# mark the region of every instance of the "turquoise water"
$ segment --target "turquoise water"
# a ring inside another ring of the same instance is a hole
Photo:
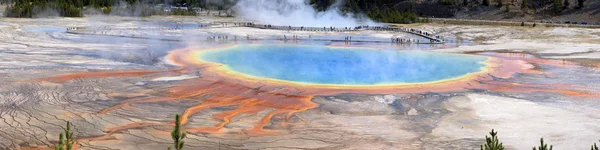
[[[363,48],[336,48],[320,46],[276,45],[247,45],[221,50],[207,51],[198,56],[201,60],[223,64],[232,71],[257,77],[276,79],[294,82],[318,84],[357,85],[368,85],[414,83],[435,81],[457,77],[473,72],[478,72],[484,66],[483,62],[488,58],[480,56],[461,55],[415,51],[402,51],[378,50]]]
[[[45,33],[62,32],[66,32],[67,30],[66,28],[58,27],[46,27],[42,28],[29,28],[23,29],[23,31],[30,32],[40,32]]]

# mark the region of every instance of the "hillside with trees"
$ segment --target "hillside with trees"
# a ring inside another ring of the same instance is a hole
[[[311,5],[318,11],[324,11],[331,9],[333,5],[338,4],[334,9],[339,9],[344,14],[362,14],[376,21],[394,23],[409,23],[420,22],[419,17],[430,18],[451,18],[497,20],[517,20],[522,21],[545,20],[600,21],[600,1],[596,0],[306,0]],[[110,14],[116,9],[139,12],[136,16],[144,16],[162,14],[155,6],[159,4],[190,8],[191,9],[174,11],[170,15],[194,15],[191,8],[195,7],[216,10],[226,10],[232,8],[237,0],[117,0],[0,0],[1,3],[8,5],[4,15],[8,17],[36,17],[51,12],[59,16],[70,17],[82,17],[84,11],[89,9],[98,10],[103,13]]]
[[[582,22],[586,21],[593,22],[600,22],[600,1],[596,0],[483,0],[482,4],[489,3],[489,6],[482,5],[476,0],[463,0],[464,4],[453,5],[452,7],[455,7],[455,13],[454,18],[469,19],[496,20],[507,20],[528,21],[539,20],[555,22],[559,21],[564,22],[570,21],[573,22]]]
[[[600,21],[600,1],[596,0],[345,0],[342,3],[342,11],[363,13],[375,20],[386,22],[395,22],[393,18],[410,18],[413,14],[420,17],[450,18],[471,19],[494,20],[507,20],[530,21],[538,20],[573,21]],[[335,0],[311,0],[311,4],[320,10],[334,4]]]
[[[190,8],[184,11],[175,10],[170,14],[177,15],[194,15],[192,8],[195,7],[218,9],[225,9],[223,3],[211,3],[206,0],[0,0],[1,5],[2,4],[8,5],[3,15],[7,17],[15,17],[32,18],[40,16],[45,16],[49,13],[54,13],[55,16],[72,17],[80,17],[84,16],[84,10],[97,10],[105,14],[111,14],[114,10],[119,9],[122,11],[126,11],[137,12],[135,16],[145,16],[161,14],[162,9],[155,7],[159,4],[166,6],[174,6]]]

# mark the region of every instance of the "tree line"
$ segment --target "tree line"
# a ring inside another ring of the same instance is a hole
[[[570,8],[571,6],[571,0],[521,0],[520,5],[521,5],[521,9],[533,9],[535,10],[543,8],[549,6],[551,6],[553,12],[557,14],[561,12]],[[505,6],[507,12],[510,8],[510,5],[514,5],[512,4],[503,4],[503,0],[496,0],[496,2],[495,6],[501,8],[499,7]],[[577,9],[581,9],[585,7],[585,1],[587,0],[576,0],[576,4],[574,8]],[[490,6],[491,4],[490,0],[484,0],[480,3],[485,6]],[[479,0],[463,0],[465,4],[463,5],[468,5],[468,1],[472,1],[476,2]]]
[[[520,5],[523,10],[533,9],[535,11],[550,7],[552,13],[558,14],[571,8],[578,9],[584,8],[586,0],[434,0],[433,3],[419,4],[411,0],[339,0],[341,5],[339,8],[341,9],[342,13],[354,13],[365,14],[374,20],[383,22],[396,23],[409,23],[420,22],[419,17],[428,17],[427,13],[432,16],[443,17],[453,16],[454,11],[449,10],[457,10],[465,8],[480,7],[488,7],[493,6],[505,9],[508,13],[513,5]],[[310,4],[318,11],[324,11],[334,4],[339,2],[335,0],[310,0]],[[421,9],[417,9],[418,5],[422,5]]]
[[[155,10],[153,6],[158,4],[171,5],[181,7],[189,7],[187,10],[176,10],[170,13],[172,15],[194,15],[193,10],[189,8],[198,7],[205,9],[224,10],[231,8],[236,4],[237,0],[137,0],[0,0],[0,4],[9,4],[4,15],[8,17],[34,17],[39,14],[51,10],[57,12],[59,16],[70,17],[83,17],[82,10],[89,8],[97,9],[107,14],[113,11],[115,5],[122,5],[124,1],[127,6],[142,5],[144,6],[145,15],[164,14],[161,10]],[[416,10],[416,5],[415,1],[407,0],[308,0],[306,1],[318,11],[326,11],[334,4],[338,3],[339,8],[342,14],[364,14],[368,17],[376,21],[392,23],[410,23],[421,22],[420,17],[425,17],[424,13],[448,13],[443,16],[451,16],[453,12],[449,11],[440,11],[443,9],[456,9],[465,7],[488,6],[504,7],[509,12],[512,4],[518,2],[514,0],[507,1],[503,0],[439,0],[434,4],[428,4],[425,9]],[[521,10],[534,9],[551,8],[557,14],[574,6],[575,9],[580,9],[585,7],[585,0],[575,0],[576,4],[571,4],[571,0],[520,0]]]
[[[82,11],[88,8],[96,9],[106,14],[110,13],[115,9],[115,6],[120,5],[124,2],[129,6],[139,5],[137,7],[143,6],[144,15],[163,14],[162,10],[156,10],[152,7],[161,4],[182,7],[188,7],[188,10],[174,10],[168,14],[175,15],[195,15],[191,7],[199,7],[204,9],[223,10],[228,9],[234,6],[237,0],[221,0],[217,1],[211,0],[0,0],[0,3],[8,4],[4,15],[7,17],[22,17],[31,18],[48,11],[57,11],[59,16],[68,17],[79,17],[83,16]],[[394,0],[343,0],[341,7],[342,13],[346,14],[350,13],[361,14],[366,14],[366,16],[380,22],[399,23],[412,23],[420,21],[418,15],[411,11],[407,10],[399,10],[393,8]],[[325,11],[337,0],[310,0],[308,1],[317,11]]]
[[[82,0],[16,0],[11,2],[6,2],[8,6],[4,12],[6,17],[28,17],[30,18],[42,13],[50,11],[50,10],[55,11],[61,16],[74,17],[82,17],[81,8],[83,5]]]
[[[421,22],[425,20],[420,20],[418,15],[413,11],[408,9],[400,10],[394,7],[398,2],[397,0],[344,0],[340,2],[339,8],[342,14],[364,14],[368,17],[375,21],[390,23],[412,23]],[[309,4],[311,4],[316,10],[321,11],[326,11],[329,7],[338,2],[335,0],[310,0]]]
[[[581,9],[585,7],[585,0],[575,0],[576,4],[570,4],[572,0],[521,0],[517,1],[513,0],[439,0],[439,4],[446,5],[454,5],[457,7],[464,7],[481,5],[482,6],[495,6],[499,8],[503,7],[509,12],[511,5],[515,5],[517,2],[521,7],[521,9],[532,9],[536,10],[545,8],[546,7],[550,7],[554,13],[558,14],[559,13],[570,8],[573,5],[575,6],[574,9]]]
[[[221,10],[230,8],[235,4],[235,0],[222,0],[218,1],[204,0],[0,0],[0,4],[4,4],[8,5],[3,15],[9,17],[32,18],[45,13],[52,12],[56,12],[58,16],[69,17],[83,17],[83,10],[88,9],[95,9],[109,15],[114,9],[123,9],[131,11],[135,11],[132,9],[137,9],[142,12],[141,16],[154,15],[164,15],[165,13],[153,7],[159,4],[163,4],[163,6],[189,7],[186,11],[185,9],[174,10],[168,14],[173,15],[196,15],[192,8],[196,7]]]

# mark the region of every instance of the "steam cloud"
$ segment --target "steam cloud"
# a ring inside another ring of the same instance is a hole
[[[375,24],[371,20],[361,16],[362,15],[350,14],[342,15],[338,8],[341,4],[341,0],[339,0],[326,11],[322,12],[318,12],[311,6],[310,6],[306,0],[239,0],[234,9],[235,9],[238,15],[243,18],[249,20],[267,24],[280,25],[308,26],[313,27],[327,27],[331,26],[336,27],[346,27],[355,26],[363,24]]]

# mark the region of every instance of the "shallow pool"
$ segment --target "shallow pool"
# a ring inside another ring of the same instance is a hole
[[[62,27],[41,27],[39,28],[27,28],[23,29],[23,31],[28,32],[38,32],[45,33],[62,32],[67,32],[67,29]]]

